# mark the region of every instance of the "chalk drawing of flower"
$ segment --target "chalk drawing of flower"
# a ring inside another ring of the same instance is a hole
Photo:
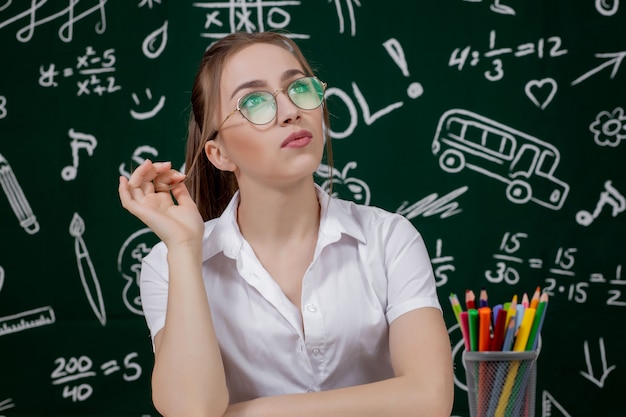
[[[594,141],[600,146],[618,147],[620,141],[626,139],[626,117],[624,114],[624,109],[620,107],[616,107],[613,112],[603,111],[597,114],[595,121],[589,126],[590,131],[594,134]]]

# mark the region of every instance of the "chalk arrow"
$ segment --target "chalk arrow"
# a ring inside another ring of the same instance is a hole
[[[580,371],[581,375],[599,387],[603,389],[604,382],[607,377],[612,370],[617,367],[614,365],[608,368],[607,367],[605,349],[604,342],[603,338],[599,338],[599,344],[601,357],[602,367],[602,375],[600,379],[598,379],[594,376],[590,358],[588,342],[586,340],[584,343],[584,347],[585,359],[587,367],[587,372]]]
[[[613,70],[612,70],[610,78],[613,79],[617,72],[622,61],[626,55],[626,50],[621,52],[609,53],[605,53],[595,54],[595,57],[600,58],[610,58],[607,61],[587,72],[575,80],[570,84],[573,86],[578,84],[588,78],[604,69],[613,65]]]

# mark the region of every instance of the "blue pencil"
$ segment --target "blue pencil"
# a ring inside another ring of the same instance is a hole
[[[516,330],[516,323],[515,316],[512,316],[509,321],[505,336],[504,342],[502,347],[502,351],[509,351],[512,349],[513,343],[514,334]]]

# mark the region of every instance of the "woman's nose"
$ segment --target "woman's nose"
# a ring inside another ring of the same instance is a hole
[[[301,117],[300,109],[293,103],[284,90],[278,90],[275,94],[275,99],[277,103],[277,119],[280,124],[284,124],[291,123],[297,120]]]

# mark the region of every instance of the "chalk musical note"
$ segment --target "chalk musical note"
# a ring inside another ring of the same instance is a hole
[[[16,39],[21,42],[26,43],[30,41],[33,37],[37,28],[44,24],[52,22],[67,15],[67,21],[61,25],[58,31],[58,36],[60,40],[67,43],[72,42],[74,35],[74,25],[78,22],[94,13],[100,12],[100,20],[96,23],[95,28],[96,33],[101,34],[105,32],[106,26],[105,6],[108,0],[96,0],[97,4],[83,11],[77,10],[76,6],[80,1],[74,0],[67,1],[68,5],[66,8],[59,10],[51,10],[50,15],[41,17],[40,9],[44,8],[49,0],[39,0],[29,2],[18,2],[20,5],[28,3],[28,8],[3,21],[0,21],[0,29],[22,19],[27,19],[27,24],[16,32]],[[0,11],[3,10],[13,3],[9,0],[8,2],[2,5]]]
[[[85,293],[92,309],[102,325],[106,326],[106,314],[100,285],[91,259],[85,243],[82,237],[85,230],[85,223],[78,213],[74,213],[69,229],[69,234],[75,238],[75,254],[80,277]]]
[[[96,138],[92,135],[74,131],[74,129],[70,129],[68,133],[72,140],[70,143],[72,154],[72,165],[64,167],[61,173],[62,178],[67,182],[76,178],[79,164],[79,150],[84,149],[86,150],[89,156],[92,156],[97,144]]]
[[[9,201],[14,213],[18,219],[21,227],[29,234],[34,234],[38,232],[40,227],[24,194],[22,189],[17,180],[11,167],[6,159],[0,153],[0,184]]]
[[[592,214],[588,211],[584,210],[579,211],[576,215],[576,222],[583,226],[589,226],[599,215],[605,205],[609,205],[612,209],[611,213],[613,218],[626,209],[626,198],[616,189],[612,186],[612,182],[609,180],[604,183],[605,191],[601,192],[599,200]]]

